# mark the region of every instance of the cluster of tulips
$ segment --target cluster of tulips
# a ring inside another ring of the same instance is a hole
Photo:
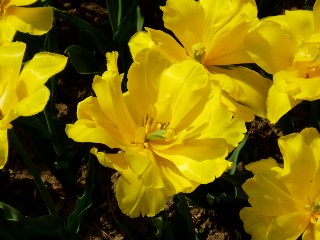
[[[285,114],[304,100],[313,101],[320,99],[320,0],[316,1],[312,10],[291,10],[281,15],[258,19],[255,0],[168,0],[162,8],[165,27],[173,32],[174,37],[162,31],[148,28],[135,34],[128,42],[133,61],[128,73],[127,92],[123,93],[121,87],[124,73],[119,73],[117,64],[118,52],[106,52],[107,71],[94,77],[92,87],[95,94],[80,102],[77,109],[77,122],[66,125],[66,135],[77,142],[99,143],[120,150],[115,155],[92,147],[91,151],[102,165],[114,169],[120,173],[116,186],[116,197],[121,211],[131,217],[154,216],[164,209],[170,197],[179,193],[190,193],[200,185],[210,183],[230,169],[232,164],[227,158],[243,139],[247,131],[245,123],[254,120],[255,116],[266,118],[272,123],[276,123]],[[307,128],[300,132],[281,137],[278,142],[284,160],[282,168],[272,157],[248,164],[245,168],[255,175],[244,183],[243,188],[248,195],[251,207],[246,207],[239,212],[246,231],[255,239],[296,239],[302,235],[302,239],[320,239],[320,136],[316,128]],[[20,116],[31,116],[43,110],[49,98],[50,91],[43,85],[51,76],[63,70],[68,59],[61,55],[46,52],[38,53],[21,68],[26,45],[21,42],[13,42],[15,31],[37,34],[45,34],[52,26],[53,15],[51,7],[32,8],[19,6],[32,4],[34,0],[5,0],[0,2],[0,166],[4,166],[8,157],[7,131],[11,126],[11,122]],[[257,72],[245,67],[246,63],[255,63],[272,77],[271,79],[262,76]]]

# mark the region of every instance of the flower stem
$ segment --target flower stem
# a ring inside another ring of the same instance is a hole
[[[8,135],[11,140],[17,149],[20,153],[27,167],[29,172],[31,173],[38,188],[40,192],[50,214],[51,215],[57,215],[53,202],[41,178],[39,173],[32,162],[27,152],[18,137],[13,130],[14,129],[9,129],[8,131]]]

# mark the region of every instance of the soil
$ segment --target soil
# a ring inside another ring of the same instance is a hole
[[[119,226],[119,223],[126,222],[151,239],[156,238],[150,218],[142,217],[131,219],[123,214],[118,207],[114,192],[114,186],[118,176],[117,172],[99,165],[96,160],[95,167],[97,182],[93,197],[93,204],[84,219],[80,234],[82,239],[98,240],[107,239],[130,239]],[[45,205],[30,174],[27,170],[21,157],[10,143],[9,161],[0,173],[0,188],[6,190],[0,192],[0,201],[11,205],[27,216],[37,217],[48,213]],[[196,232],[200,239],[219,240],[236,239],[235,228],[242,234],[242,239],[251,239],[243,231],[242,225],[237,213],[245,204],[234,207],[226,206],[219,208],[207,210],[189,204],[189,206]],[[55,98],[56,118],[69,123],[75,120],[77,103],[93,93],[91,87],[93,75],[79,75],[70,66],[62,77],[58,80],[56,100]],[[87,160],[81,160],[80,166],[76,175],[75,188],[73,192],[68,192],[38,157],[30,146],[29,152],[39,172],[53,199],[59,215],[66,219],[74,209],[76,200],[83,194],[85,187],[85,179],[87,172]],[[247,125],[249,135],[247,145],[252,147],[259,144],[259,149],[255,149],[256,159],[266,158],[270,156],[281,162],[281,154],[277,145],[277,139],[283,134],[278,126],[272,125],[266,119],[256,118],[253,122]],[[65,0],[54,1],[57,8],[68,11],[72,15],[80,17],[98,27],[107,20],[107,14],[106,1],[98,0]],[[142,13],[145,19],[145,25],[152,28],[164,30],[161,12],[158,7],[165,4],[165,0],[141,0],[140,4]],[[61,37],[58,45],[60,50],[64,51],[67,47],[78,42],[77,30],[60,19],[57,19],[57,25],[61,27]],[[294,108],[290,113],[298,132],[307,125],[307,112],[302,106]],[[288,1],[282,0],[278,12],[284,9],[300,8],[305,1]],[[238,172],[244,172],[244,165],[252,161],[251,156],[242,156],[238,166]],[[169,201],[168,205],[164,212],[169,220],[173,213],[172,201]],[[20,135],[23,139],[23,143],[28,146],[29,134],[21,130]]]

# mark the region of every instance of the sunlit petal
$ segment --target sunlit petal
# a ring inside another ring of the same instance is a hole
[[[266,71],[272,74],[276,73],[277,71],[291,67],[297,47],[295,41],[287,33],[282,30],[280,24],[270,20],[273,18],[268,18],[263,20],[260,24],[247,35],[245,39],[245,44],[249,54],[255,61],[258,65]]]
[[[165,7],[161,7],[163,14],[163,20],[166,28],[170,29],[176,36],[185,48],[190,55],[193,57],[192,46],[203,41],[203,37],[205,24],[205,17],[204,10],[200,3],[193,0],[167,0]]]
[[[116,191],[116,196],[120,208],[123,212],[131,217],[137,217],[140,215],[145,216],[145,215],[150,217],[155,215],[162,210],[165,206],[168,199],[168,194],[166,189],[161,189],[150,187],[146,187],[141,180],[138,179],[136,175],[130,170],[126,170],[120,177],[117,182]]]
[[[0,130],[0,148],[0,169],[2,169],[7,161],[8,155],[8,143],[7,134],[7,130]]]
[[[271,123],[275,123],[285,114],[291,109],[302,101],[298,99],[296,100],[286,93],[279,92],[273,85],[270,89],[268,93],[267,104],[267,117],[270,121]]]
[[[49,31],[52,27],[53,19],[53,9],[49,7],[29,8],[19,7],[13,6],[9,6],[6,10],[6,18],[15,29],[21,32],[28,33],[35,35],[40,35],[44,34]]]
[[[0,42],[8,41],[10,42],[12,41],[14,36],[16,32],[16,29],[11,25],[9,21],[7,21],[4,19],[0,19]]]
[[[267,237],[269,239],[281,239],[296,240],[303,232],[308,224],[309,224],[310,214],[309,214],[305,212],[292,212],[292,213],[284,215],[277,217],[273,220],[271,222],[270,226],[268,230]]]
[[[37,53],[30,61],[25,64],[23,68],[19,77],[19,84],[17,87],[19,95],[19,99],[23,99],[30,94],[32,94],[38,90],[48,79],[59,72],[63,70],[67,62],[67,58],[61,55],[52,53]]]
[[[294,34],[295,38],[298,42],[305,41],[313,34],[314,30],[314,24],[313,11],[297,10],[295,11],[286,11],[285,14],[288,25],[293,34]]]
[[[19,101],[15,107],[15,111],[17,111],[17,114],[21,116],[31,116],[43,111],[49,99],[50,93],[50,92],[47,87],[43,86],[41,86],[37,91],[33,93]],[[18,95],[19,97],[19,92]]]

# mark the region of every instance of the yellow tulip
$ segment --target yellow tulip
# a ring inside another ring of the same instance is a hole
[[[93,87],[96,97],[89,97],[78,104],[77,114],[78,120],[73,124],[68,124],[65,131],[69,137],[78,142],[100,143],[120,150],[118,154],[111,154],[100,152],[96,149],[92,150],[102,165],[116,170],[121,174],[116,187],[116,196],[121,210],[132,218],[141,215],[153,216],[163,209],[170,196],[182,192],[187,193],[192,191],[200,184],[209,183],[224,173],[232,165],[225,158],[243,138],[243,134],[246,130],[244,121],[235,117],[219,103],[220,89],[209,80],[209,75],[202,65],[192,60],[187,60],[171,64],[169,60],[157,51],[152,49],[139,51],[128,73],[128,92],[122,94],[121,89],[122,74],[117,73],[117,52],[107,53],[108,70],[101,76],[94,76]]]
[[[34,115],[43,110],[49,98],[50,92],[44,84],[50,77],[59,72],[66,66],[67,58],[62,55],[44,52],[36,54],[29,62],[25,63],[21,71],[23,57],[26,47],[25,43],[19,42],[6,42],[1,44],[0,45],[0,140],[1,144],[0,153],[0,170],[5,165],[8,155],[8,150],[7,131],[11,126],[11,122],[20,116],[29,116]]]
[[[320,98],[320,92],[319,88],[320,78],[320,1],[316,0],[313,11],[305,10],[286,11],[285,15],[266,18],[253,30],[249,33],[245,40],[247,47],[249,53],[259,66],[271,74],[273,74],[273,84],[268,94],[267,105],[267,116],[270,121],[274,123],[278,121],[282,116],[295,106],[304,100],[314,101]]]
[[[162,8],[165,27],[171,30],[179,40],[180,44],[172,37],[164,32],[147,28],[147,32],[139,32],[130,40],[129,45],[133,58],[140,51],[145,48],[154,48],[158,50],[172,62],[188,59],[192,59],[196,60],[205,66],[212,74],[211,78],[220,83],[223,94],[221,95],[222,101],[231,111],[245,120],[250,121],[254,119],[254,114],[264,117],[266,116],[266,104],[267,93],[272,83],[270,80],[262,77],[257,73],[247,68],[231,66],[226,69],[225,65],[248,63],[252,63],[253,61],[246,51],[244,45],[243,40],[251,27],[258,23],[256,4],[254,0],[202,0],[198,1],[192,0],[167,0],[166,5]]]
[[[299,133],[292,134],[279,138],[279,146],[283,155],[284,167],[280,168],[275,160],[271,158],[262,160],[250,164],[245,168],[253,172],[254,177],[246,181],[243,185],[244,191],[248,194],[251,207],[246,207],[239,212],[246,231],[252,235],[252,239],[257,239],[262,240],[267,239],[274,240],[278,239],[295,240],[301,235],[303,240],[315,240],[320,239],[320,191],[319,187],[320,181],[320,135],[315,128],[308,128]]]
[[[44,34],[50,30],[52,26],[53,20],[53,11],[51,7],[33,7],[35,8],[20,7],[35,3],[38,0],[0,0],[0,43],[4,41],[12,41],[16,31],[27,33],[34,35],[40,35]]]

